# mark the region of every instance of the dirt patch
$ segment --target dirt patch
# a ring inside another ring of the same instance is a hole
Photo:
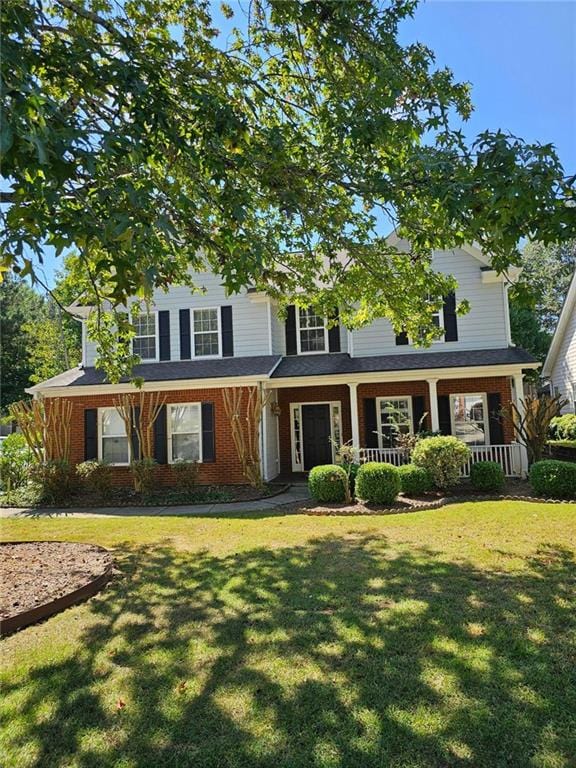
[[[57,600],[83,587],[104,574],[110,569],[112,561],[110,553],[96,545],[61,542],[29,542],[25,543],[4,543],[0,545],[0,619],[4,620],[13,617]]]

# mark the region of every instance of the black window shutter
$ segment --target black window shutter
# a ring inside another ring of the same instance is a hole
[[[452,292],[445,297],[443,310],[445,335],[444,338],[446,342],[458,341],[457,319],[456,310],[456,298],[454,292]]]
[[[447,395],[438,395],[439,432],[443,435],[451,435],[452,430],[451,426],[450,397]]]
[[[91,460],[98,460],[98,411],[94,408],[84,410],[85,442],[84,458],[86,461]]]
[[[190,309],[179,309],[180,353],[180,360],[187,360],[191,359],[191,336],[190,313]]]
[[[490,444],[495,445],[500,445],[505,443],[504,438],[503,419],[501,413],[501,396],[499,392],[494,393],[489,393],[487,396],[489,419],[489,434]]]
[[[134,421],[132,425],[131,436],[131,442],[132,448],[131,461],[137,461],[141,458],[140,451],[140,447],[138,438],[137,434],[137,430],[140,424],[140,407],[135,405],[134,410]]]
[[[337,322],[337,324],[330,328],[328,332],[328,336],[329,352],[341,352],[340,337],[340,326]],[[331,319],[338,320],[339,315],[338,313],[338,309],[336,308],[331,318]]]
[[[158,311],[159,341],[159,358],[161,361],[170,360],[170,313],[168,310]]]
[[[214,418],[214,404],[210,402],[203,402],[201,407],[202,423],[202,462],[215,462],[215,441]]]
[[[377,432],[378,428],[376,409],[376,398],[364,398],[363,403],[364,412],[365,446],[367,448],[378,448],[378,436]]]
[[[400,332],[402,333],[396,335],[396,345],[408,345],[409,341],[407,333],[404,331]]]
[[[286,355],[297,355],[297,339],[296,316],[296,308],[293,304],[287,307],[287,313],[285,325],[286,349]]]
[[[168,464],[167,435],[167,408],[164,404],[160,409],[157,417],[154,423],[154,459],[160,464]]]
[[[231,305],[221,306],[221,321],[222,343],[222,357],[230,357],[234,355],[233,340],[233,330],[232,309]]]
[[[412,401],[413,425],[413,430],[415,434],[422,430],[427,429],[427,419],[423,419],[425,412],[425,397],[420,395],[421,396],[413,396]]]

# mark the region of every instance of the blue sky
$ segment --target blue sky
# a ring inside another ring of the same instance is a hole
[[[401,29],[401,42],[406,43],[417,40],[429,46],[436,54],[438,65],[451,67],[458,81],[469,81],[472,85],[472,100],[476,108],[471,119],[463,126],[464,134],[471,138],[485,129],[505,129],[528,141],[553,142],[567,173],[576,173],[576,1],[534,0],[429,0],[418,7],[413,18],[405,21]],[[52,283],[57,260],[47,252],[45,270],[48,283]],[[230,22],[217,18],[217,24],[224,33],[230,26]],[[219,17],[219,1],[214,6],[215,15]]]

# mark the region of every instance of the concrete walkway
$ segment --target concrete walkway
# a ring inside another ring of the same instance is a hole
[[[293,485],[286,491],[270,498],[252,501],[172,506],[139,506],[97,507],[93,508],[79,507],[54,508],[50,507],[26,508],[6,508],[0,509],[0,518],[45,517],[61,516],[86,517],[106,516],[111,517],[146,516],[226,516],[230,514],[235,516],[244,512],[280,512],[284,507],[288,513],[288,508],[299,504],[308,501],[310,497],[306,485]]]

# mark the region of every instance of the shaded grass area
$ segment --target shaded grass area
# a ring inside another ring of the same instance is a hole
[[[461,504],[433,512],[373,518],[311,518],[302,516],[214,519],[98,519],[2,521],[3,539],[47,538],[89,541],[116,548],[117,576],[106,591],[93,600],[3,641],[2,761],[9,766],[90,766],[321,767],[535,766],[552,768],[576,765],[576,683],[573,664],[576,647],[576,504],[544,506],[523,502]]]

